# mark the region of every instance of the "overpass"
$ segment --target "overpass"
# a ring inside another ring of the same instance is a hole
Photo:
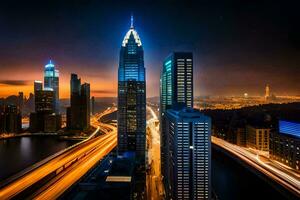
[[[75,183],[97,163],[112,150],[117,146],[117,128],[113,125],[101,123],[99,120],[102,116],[115,112],[116,108],[110,108],[101,113],[95,115],[91,120],[91,124],[98,129],[85,140],[70,147],[44,160],[9,180],[7,183],[3,184],[0,190],[0,199],[22,198],[39,199],[56,199]],[[99,130],[103,131],[106,134],[96,137],[96,136]]]

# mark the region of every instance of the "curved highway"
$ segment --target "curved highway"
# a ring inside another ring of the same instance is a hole
[[[96,131],[86,140],[50,160],[50,161],[31,171],[3,188],[0,189],[0,199],[10,199],[21,193],[34,184],[37,183],[49,175],[56,173],[56,175],[43,186],[42,186],[30,197],[36,199],[54,199],[58,197],[71,186],[75,183],[90,169],[113,149],[117,146],[117,128],[114,126],[109,124],[105,124],[98,121],[102,116],[109,114],[115,111],[115,108],[110,108],[92,118],[91,124],[104,132],[105,134],[94,138]]]

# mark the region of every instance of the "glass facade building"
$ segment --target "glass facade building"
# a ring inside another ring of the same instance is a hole
[[[59,112],[59,72],[56,68],[55,70],[55,65],[51,62],[51,59],[47,65],[45,65],[44,74],[44,88],[49,88],[53,89],[54,93],[54,101],[53,101],[55,109],[55,113],[58,114]]]
[[[167,199],[210,199],[211,191],[210,192],[211,184],[211,144],[210,140],[211,132],[211,119],[197,110],[189,108],[184,108],[179,110],[171,109],[167,110],[165,118],[166,122],[166,134],[168,134],[167,147],[167,153],[165,154],[168,165],[165,176],[166,182],[165,186]]]
[[[117,116],[118,124],[118,153],[123,154],[128,151],[136,153],[136,161],[144,165],[145,164],[146,120],[146,85],[145,78],[144,57],[144,53],[141,41],[138,34],[134,28],[133,24],[132,22],[129,30],[126,34],[123,40],[120,52],[120,56],[118,72],[118,112]]]
[[[165,155],[168,151],[167,135],[165,132],[166,123],[165,125],[165,113],[167,109],[178,107],[184,107],[193,108],[193,57],[192,53],[188,52],[172,52],[165,60],[161,71],[160,84],[160,115],[161,145],[161,169],[164,180],[165,174],[168,167],[167,161]]]
[[[174,106],[180,106],[193,107],[193,57],[192,53],[180,52],[174,52],[165,59],[161,73],[161,90],[160,94],[161,102],[161,107],[162,115],[166,110],[166,109],[170,108]]]

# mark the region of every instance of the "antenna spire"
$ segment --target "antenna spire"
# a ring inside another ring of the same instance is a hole
[[[131,14],[131,27],[129,28],[134,28],[133,23],[133,19],[134,21],[133,16],[133,14]]]

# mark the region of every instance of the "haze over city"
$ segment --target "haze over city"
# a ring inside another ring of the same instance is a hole
[[[297,83],[300,75],[300,68],[299,13],[296,6],[290,5],[286,6],[272,2],[264,1],[258,4],[233,2],[229,3],[189,2],[167,2],[161,3],[152,1],[140,2],[111,2],[101,3],[94,1],[77,1],[71,4],[58,1],[48,1],[38,2],[31,1],[16,4],[12,3],[1,3],[0,14],[1,37],[0,60],[0,98],[23,91],[26,96],[33,91],[33,81],[42,79],[42,68],[52,59],[60,71],[60,98],[69,98],[69,73],[74,72],[80,74],[83,80],[91,83],[91,95],[97,97],[108,97],[117,96],[117,73],[119,54],[119,46],[130,24],[130,15],[133,14],[136,29],[142,37],[143,46],[145,51],[145,62],[147,81],[147,97],[159,96],[159,76],[164,58],[173,51],[192,51],[194,55],[194,88],[195,96],[204,95],[242,95],[246,92],[250,95],[264,95],[264,88],[267,83],[276,95],[300,95],[300,87]]]

